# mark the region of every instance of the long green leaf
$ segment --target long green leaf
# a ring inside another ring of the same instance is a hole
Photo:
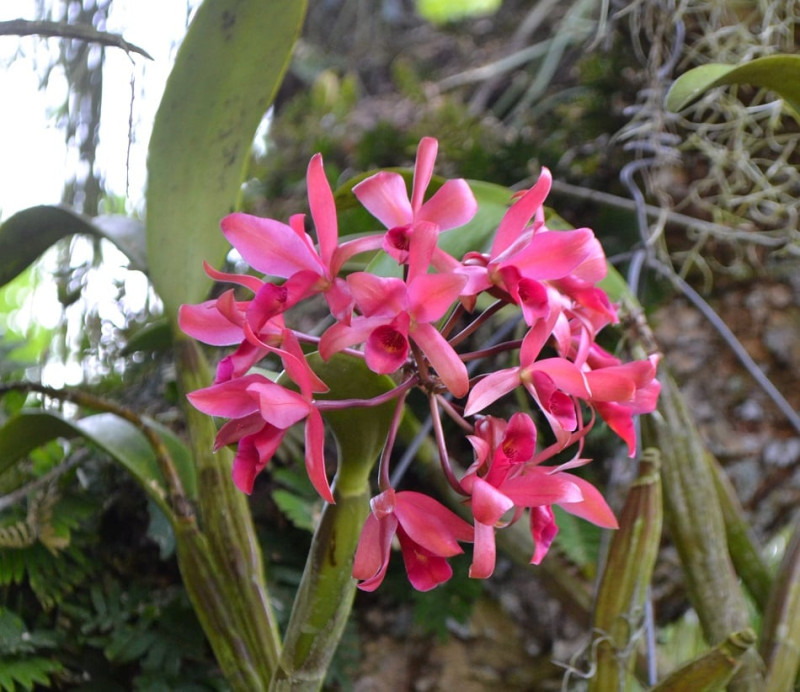
[[[305,14],[305,0],[206,0],[200,7],[180,49],[155,120],[148,156],[147,222],[148,258],[153,284],[165,304],[167,316],[174,320],[180,303],[202,301],[211,285],[202,268],[203,259],[215,264],[223,259],[228,246],[219,229],[219,219],[236,208],[243,174],[256,128],[267,110],[282,79]]]
[[[800,55],[785,55],[781,54],[759,58],[740,65],[730,65],[715,63],[704,65],[693,69],[680,76],[673,84],[667,95],[666,105],[669,110],[679,111],[714,87],[733,84],[747,84],[769,89],[779,95],[794,112],[795,117],[800,118]]]
[[[110,240],[130,259],[132,268],[146,271],[144,239],[144,226],[140,220],[118,215],[109,215],[90,218],[65,207],[56,205],[40,205],[23,210],[8,218],[0,227],[0,286],[5,285],[28,267],[56,242],[71,235],[84,234]]]
[[[164,511],[170,517],[170,511],[164,501],[167,491],[155,456],[144,435],[130,423],[109,412],[92,415],[76,421],[66,419],[54,413],[39,411],[28,411],[13,417],[0,430],[0,474],[31,451],[58,437],[70,439],[81,437],[98,447],[127,469]],[[163,440],[177,469],[189,499],[195,499],[197,491],[197,484],[191,457],[187,448],[175,435],[162,426],[153,423],[153,427]]]
[[[765,690],[776,692],[793,688],[800,668],[800,524],[798,524],[787,548],[776,578],[774,587],[764,614],[761,650],[767,667]]]

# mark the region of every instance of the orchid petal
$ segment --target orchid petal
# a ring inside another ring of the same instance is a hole
[[[367,518],[361,532],[357,549],[355,555],[352,574],[355,579],[364,580],[357,586],[362,591],[374,591],[382,582],[388,567],[391,548],[391,542],[397,528],[397,520],[393,515],[379,521],[371,512]]]
[[[246,313],[249,307],[251,301],[235,301],[235,294],[233,289],[229,289],[221,294],[217,299],[217,308],[222,315],[232,323],[242,328],[246,321]],[[259,289],[265,284],[262,281]]]
[[[580,486],[574,481],[574,477],[564,473],[550,474],[542,467],[534,467],[529,469],[524,474],[507,478],[500,486],[499,490],[511,499],[515,505],[522,507],[531,507],[566,502],[578,503],[583,499]]]
[[[226,216],[221,223],[223,234],[242,256],[248,264],[259,271],[272,276],[288,277],[301,270],[320,272],[322,268],[320,260],[311,252],[306,244],[299,238],[291,227],[278,221],[237,212]]]
[[[662,386],[658,380],[654,379],[651,382],[637,390],[630,408],[634,414],[652,413],[656,407],[659,394]]]
[[[570,481],[578,487],[583,498],[579,501],[562,500],[557,502],[565,511],[582,518],[603,528],[618,529],[618,523],[612,511],[599,491],[589,482],[579,477],[569,474],[563,473],[559,475],[568,477]]]
[[[546,319],[536,321],[528,331],[523,340],[520,350],[520,362],[523,367],[527,368],[531,366],[539,355],[542,349],[550,338],[554,326],[556,322],[558,313],[553,310]]]
[[[511,463],[523,463],[532,459],[535,451],[537,438],[537,428],[528,414],[517,412],[510,418],[500,445],[497,450]]]
[[[553,426],[553,430],[557,433],[559,428],[566,431],[572,431],[576,429],[578,422],[578,418],[575,404],[572,398],[558,389],[555,382],[547,373],[540,371],[534,371],[530,382],[525,383],[526,388],[546,415]]]
[[[558,528],[551,506],[544,506],[532,507],[530,510],[530,519],[531,533],[536,546],[531,560],[531,564],[538,565],[542,562],[558,532]]]
[[[392,325],[386,324],[377,327],[370,334],[366,342],[365,351],[366,363],[373,372],[380,374],[391,374],[404,365],[408,357],[409,345],[408,340],[405,334]]]
[[[215,380],[215,384],[227,381],[235,378],[239,378],[247,373],[253,365],[259,361],[268,353],[268,349],[259,345],[255,345],[249,340],[244,340],[237,348],[234,352],[221,359],[217,366]],[[246,335],[251,332],[248,327],[245,331]]]
[[[567,275],[581,263],[591,249],[590,244],[594,236],[588,228],[570,231],[545,231],[535,234],[527,246],[502,262],[502,266],[514,265],[524,277],[538,280],[557,279]]]
[[[312,157],[307,170],[307,180],[308,196],[311,213],[316,228],[322,262],[326,268],[330,269],[334,251],[338,243],[338,228],[335,203],[331,189],[324,171],[322,157],[319,153]]]
[[[248,386],[269,382],[263,376],[254,374],[218,384],[189,393],[187,397],[194,407],[206,414],[230,418],[240,418],[259,410],[257,398],[247,391]]]
[[[380,277],[368,272],[354,272],[347,277],[347,283],[355,301],[364,316],[368,317],[379,316],[393,316],[406,309],[408,302],[406,296],[407,290],[406,284],[400,279],[391,277]]]
[[[425,192],[430,182],[438,149],[438,142],[435,138],[429,137],[423,137],[419,144],[415,164],[412,188],[411,208],[414,215],[421,208],[423,201]]]
[[[631,378],[626,376],[626,372],[618,368],[609,368],[600,370],[586,372],[585,376],[591,392],[591,397],[593,402],[605,401],[610,402],[627,402],[632,400],[635,393],[635,383]]]
[[[259,433],[247,437],[243,437],[238,446],[236,455],[233,462],[232,475],[234,483],[238,489],[247,494],[251,494],[256,477],[266,466],[280,445],[285,435],[285,431],[266,424]]]
[[[364,252],[369,252],[382,248],[384,233],[378,234],[373,234],[343,242],[339,244],[335,251],[329,268],[331,277],[338,274],[343,264],[354,256]]]
[[[537,183],[509,208],[502,220],[495,235],[490,254],[491,258],[497,257],[517,240],[535,213],[542,205],[550,190],[552,182],[552,177],[548,168],[543,168]]]
[[[396,493],[394,514],[405,531],[413,541],[432,553],[444,557],[449,557],[464,552],[457,541],[473,541],[473,527],[429,496],[413,491],[404,491]]]
[[[211,300],[200,304],[192,305],[185,304],[180,306],[178,314],[178,323],[181,330],[188,335],[204,343],[216,346],[226,346],[240,342],[243,336],[241,327],[233,323],[219,312],[216,300]]]
[[[330,389],[311,368],[294,333],[288,329],[283,332],[283,342],[281,350],[277,348],[271,349],[280,356],[286,372],[290,379],[299,386],[302,395],[309,400],[314,392],[326,392]]]
[[[437,243],[439,229],[437,225],[426,221],[415,221],[411,227],[412,231],[409,242],[407,263],[408,267],[406,281],[410,284],[418,277],[428,272]]]
[[[478,206],[474,194],[466,181],[462,179],[447,180],[438,191],[421,207],[414,220],[434,222],[442,232],[465,225],[474,217],[477,212]]]
[[[264,379],[264,382],[258,382],[248,385],[247,390],[259,403],[259,409],[264,420],[279,428],[286,429],[305,418],[313,408],[301,395],[271,381]]]
[[[324,425],[320,412],[315,408],[310,408],[305,427],[305,464],[310,481],[322,499],[330,504],[334,504],[335,502],[326,474],[324,454]]]
[[[590,398],[590,391],[588,387],[585,374],[572,362],[560,357],[554,357],[536,361],[529,369],[535,373],[539,372],[547,374],[558,388],[570,395],[586,399]]]
[[[495,529],[493,525],[476,522],[475,529],[475,538],[473,550],[473,560],[469,569],[469,578],[486,579],[490,577],[494,570],[496,562],[496,554]]]
[[[484,409],[496,400],[509,393],[520,384],[519,368],[514,367],[496,371],[488,375],[475,384],[469,395],[464,414],[470,416]]]
[[[476,477],[473,483],[471,493],[472,498],[471,503],[473,516],[477,523],[494,526],[506,512],[514,506],[513,501],[500,491],[482,478]]]
[[[232,283],[243,286],[250,289],[253,293],[257,292],[263,283],[263,281],[254,276],[245,274],[238,274],[222,272],[215,269],[204,260],[203,265],[205,273],[211,278],[218,282],[227,283]]]
[[[216,452],[221,448],[239,441],[244,437],[253,435],[263,429],[266,425],[263,419],[257,411],[246,416],[229,420],[220,428],[215,438],[213,449]]]
[[[328,360],[333,354],[351,346],[365,342],[375,328],[386,323],[386,318],[382,317],[375,318],[354,318],[350,324],[339,322],[331,326],[322,334],[319,344],[319,353],[324,360]]]
[[[415,589],[423,592],[428,591],[449,580],[452,576],[452,569],[444,558],[431,553],[407,537],[399,525],[397,532],[406,569],[409,580]]]
[[[597,402],[594,406],[597,412],[611,429],[615,433],[626,443],[628,450],[628,457],[633,458],[636,452],[636,432],[633,420],[633,414],[630,407],[620,404],[612,402]]]
[[[347,283],[343,278],[335,277],[331,285],[324,296],[333,317],[337,319],[346,321],[350,319],[354,304],[354,299]]]
[[[353,187],[353,192],[364,207],[388,229],[409,224],[413,219],[413,214],[406,187],[403,177],[397,173],[382,171],[370,177]]]
[[[441,318],[457,299],[463,286],[466,282],[466,277],[458,274],[423,274],[415,278],[408,287],[408,312],[417,322],[424,323],[432,322]]]

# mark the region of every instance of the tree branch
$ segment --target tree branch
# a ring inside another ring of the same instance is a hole
[[[90,26],[43,20],[33,20],[17,19],[0,22],[0,36],[8,35],[25,36],[34,35],[42,37],[56,37],[68,39],[74,39],[119,48],[129,53],[133,52],[141,55],[148,59],[153,60],[152,56],[143,49],[125,40],[121,35],[100,31]]]

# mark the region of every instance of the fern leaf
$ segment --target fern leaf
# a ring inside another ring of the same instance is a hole
[[[51,676],[64,670],[62,664],[52,659],[40,657],[29,657],[25,658],[3,658],[0,662],[0,692],[16,692],[18,686],[24,690],[32,691],[35,685],[46,687],[51,687]]]

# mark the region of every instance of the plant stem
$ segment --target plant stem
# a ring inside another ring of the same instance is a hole
[[[192,517],[194,512],[187,497],[179,474],[163,441],[143,417],[134,411],[109,400],[79,390],[69,389],[59,389],[31,382],[22,382],[0,386],[0,398],[9,391],[28,392],[36,392],[60,401],[70,402],[87,409],[111,413],[127,421],[137,428],[146,438],[152,449],[165,483],[170,501],[168,516],[172,513],[173,517]]]
[[[357,583],[352,576],[353,561],[361,530],[369,509],[369,489],[368,476],[373,463],[348,468],[341,462],[334,486],[335,505],[326,505],[314,537],[285,637],[284,649],[276,672],[269,687],[271,692],[287,690],[298,691],[318,690],[322,686],[329,666],[351,611]]]
[[[237,490],[231,478],[232,459],[227,449],[212,452],[216,430],[212,419],[187,404],[184,409],[192,448],[197,466],[199,505],[203,531],[209,551],[208,560],[226,608],[224,627],[205,631],[210,640],[230,637],[233,630],[243,639],[250,663],[258,671],[262,682],[258,689],[264,689],[277,665],[280,648],[279,632],[269,600],[263,566],[263,560],[245,495]],[[210,379],[208,365],[195,341],[176,333],[176,361],[180,388],[183,402],[187,392],[206,386]],[[199,577],[188,570],[183,570],[184,580],[199,592],[203,592],[204,586],[195,583]]]

